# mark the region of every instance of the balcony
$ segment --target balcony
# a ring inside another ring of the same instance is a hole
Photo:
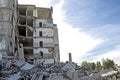
[[[53,58],[53,55],[51,54],[45,54],[44,53],[43,58]]]
[[[53,55],[52,54],[44,53],[42,57],[40,54],[41,53],[36,53],[34,54],[35,58],[41,59],[46,58],[53,58]]]
[[[43,47],[54,47],[54,43],[43,43]]]
[[[53,23],[44,23],[40,24],[38,23],[35,25],[34,26],[38,28],[43,28],[41,27],[46,28],[52,28],[53,27]]]
[[[34,31],[33,36],[37,38],[43,37],[41,38],[53,38],[53,33],[48,32],[44,32],[40,31],[42,32],[35,32]]]
[[[46,42],[42,42],[44,43],[40,46],[40,43],[34,43],[33,46],[35,47],[44,47],[42,48],[47,47],[54,47],[54,43]]]
[[[39,43],[34,43],[33,46],[36,47],[40,47]]]

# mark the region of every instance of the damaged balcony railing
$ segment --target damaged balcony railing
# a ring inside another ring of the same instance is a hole
[[[35,57],[40,59],[43,58],[53,58],[53,55],[48,53],[44,53],[43,55],[40,55],[40,53],[36,53],[33,55],[37,56]]]
[[[48,42],[43,42],[43,46],[42,47],[50,47],[54,47],[54,43]],[[32,44],[35,46],[33,47],[41,47],[40,45],[41,44],[37,43]]]

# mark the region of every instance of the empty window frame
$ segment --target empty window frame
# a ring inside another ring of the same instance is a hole
[[[44,52],[40,51],[40,55],[43,59],[43,53]]]
[[[42,27],[42,22],[39,22],[39,27]]]
[[[40,47],[43,47],[43,41],[40,41]]]
[[[40,31],[39,34],[40,37],[42,37],[42,31]]]

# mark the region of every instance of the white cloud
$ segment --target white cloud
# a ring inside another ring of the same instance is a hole
[[[97,62],[95,61],[101,61],[104,57],[104,59],[108,58],[114,60],[116,62],[114,63],[120,64],[120,59],[119,61],[120,55],[120,46],[117,46],[115,50],[114,48],[113,50],[106,53],[104,53],[101,55],[91,57],[95,59],[91,61]]]
[[[65,61],[68,60],[68,53],[70,52],[72,53],[73,61],[78,62],[79,58],[81,58],[83,56],[89,51],[94,48],[94,47],[102,42],[103,41],[99,39],[95,39],[93,38],[89,35],[85,33],[80,31],[80,29],[76,28],[75,28],[68,23],[67,23],[64,21],[66,17],[65,16],[66,14],[64,10],[62,10],[62,7],[64,3],[64,0],[60,0],[62,1],[60,3],[55,5],[53,9],[53,15],[54,23],[57,23],[59,31],[59,35],[60,49],[61,61]]]

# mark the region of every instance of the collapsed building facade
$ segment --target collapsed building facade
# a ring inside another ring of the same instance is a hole
[[[0,53],[1,53],[3,58],[11,59],[15,58],[24,61],[34,64],[39,64],[40,62],[44,62],[44,64],[48,64],[60,62],[59,49],[58,32],[56,24],[53,24],[52,14],[53,10],[51,6],[51,8],[43,8],[37,7],[34,5],[18,5],[18,4],[17,0],[0,0]]]
[[[24,55],[23,54],[21,58],[24,59],[24,58],[22,58],[24,56],[25,57],[26,61],[31,63],[38,64],[39,64],[40,61],[44,61],[45,64],[49,64],[53,63],[58,62],[60,61],[59,54],[59,47],[58,34],[57,25],[55,24],[53,24],[52,14],[53,10],[51,6],[51,8],[42,8],[36,7],[33,5],[19,5],[18,8],[19,17],[18,18],[18,31],[19,35],[18,36],[20,43],[24,44],[23,45]]]

